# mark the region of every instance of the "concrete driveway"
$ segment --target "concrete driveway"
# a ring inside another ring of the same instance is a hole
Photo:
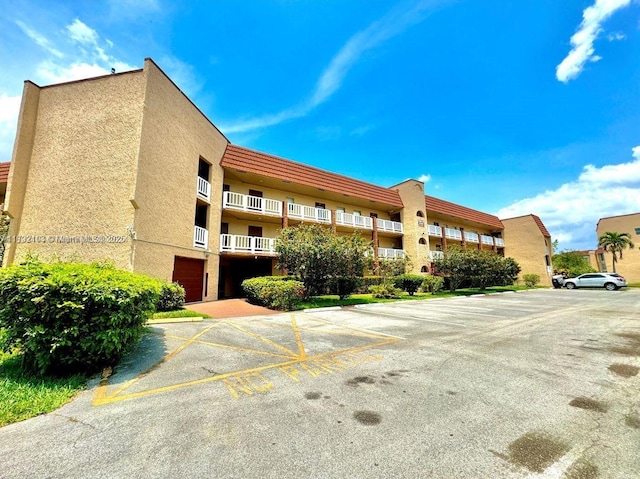
[[[640,464],[637,452],[640,439],[640,291],[539,290],[488,296],[381,304],[339,310],[289,313],[154,327],[135,353],[120,364],[110,376],[55,413],[0,429],[0,477],[215,477],[426,478],[637,478]]]

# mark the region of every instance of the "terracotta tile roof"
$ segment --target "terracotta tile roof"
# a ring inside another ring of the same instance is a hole
[[[549,232],[541,220],[537,215],[531,214],[532,217],[536,223],[538,227],[544,236],[548,238],[552,238]]]
[[[397,191],[375,185],[278,157],[234,145],[229,144],[219,165],[225,168],[234,169],[307,186],[318,188],[331,192],[338,193],[391,205],[402,208],[403,204]]]
[[[498,217],[453,203],[430,196],[425,195],[425,205],[428,218],[429,212],[433,212],[451,216],[478,223],[502,230],[505,227]]]
[[[10,164],[10,162],[6,162],[4,163],[0,163],[0,184],[3,183],[7,183],[8,179],[9,170]]]

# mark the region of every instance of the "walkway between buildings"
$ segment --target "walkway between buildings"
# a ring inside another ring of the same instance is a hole
[[[209,314],[213,319],[223,318],[240,317],[275,314],[280,313],[264,307],[250,304],[244,299],[229,299],[198,303],[191,303],[186,305],[187,308],[198,312]]]

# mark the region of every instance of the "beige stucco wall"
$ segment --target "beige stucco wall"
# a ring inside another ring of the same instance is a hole
[[[600,219],[597,228],[597,239],[607,232],[628,233],[635,246],[633,250],[627,249],[623,251],[623,260],[618,259],[616,266],[616,271],[627,279],[628,282],[635,283],[640,283],[640,235],[636,233],[636,228],[640,229],[640,213],[632,214]],[[613,268],[612,255],[605,251],[604,256],[608,272],[613,272]]]
[[[8,259],[18,261],[30,251],[45,259],[54,256],[90,261],[111,258],[118,267],[131,269],[131,242],[126,228],[133,223],[133,208],[130,202],[134,184],[134,169],[139,143],[145,78],[140,70],[123,74],[41,88],[27,81],[23,97],[18,132],[9,179],[8,210],[13,219],[10,234],[18,238],[10,245]]]
[[[404,206],[401,212],[401,216],[404,230],[403,247],[411,262],[411,272],[416,273],[420,272],[423,266],[429,266],[431,262],[429,255],[427,227],[427,213],[425,209],[425,204],[424,183],[419,181],[410,179],[390,188],[397,190],[400,196]],[[424,245],[419,244],[420,238],[425,238],[428,244]],[[424,217],[417,217],[417,211],[421,211]]]
[[[540,277],[540,284],[546,286],[551,286],[552,266],[547,268],[545,256],[548,256],[550,263],[552,255],[552,245],[551,238],[545,237],[531,215],[528,215],[519,217],[501,220],[505,227],[503,234],[505,242],[505,256],[514,258],[520,265],[522,269],[518,279],[521,280],[523,274],[538,274]]]
[[[175,256],[180,256],[207,260],[207,271],[209,279],[207,299],[216,299],[217,293],[219,256],[218,258],[223,171],[219,164],[227,144],[227,140],[152,61],[146,59],[144,69],[146,88],[144,102],[144,114],[137,166],[135,191],[132,197],[136,206],[134,227],[135,233],[134,270],[171,281]],[[198,169],[200,158],[210,163],[211,203],[208,209],[209,248],[207,252],[193,246]]]

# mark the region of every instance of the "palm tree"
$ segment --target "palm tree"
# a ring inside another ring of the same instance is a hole
[[[598,245],[612,254],[613,260],[613,272],[616,273],[616,263],[618,258],[623,259],[623,250],[627,248],[634,249],[634,245],[628,233],[606,232],[599,238]]]

